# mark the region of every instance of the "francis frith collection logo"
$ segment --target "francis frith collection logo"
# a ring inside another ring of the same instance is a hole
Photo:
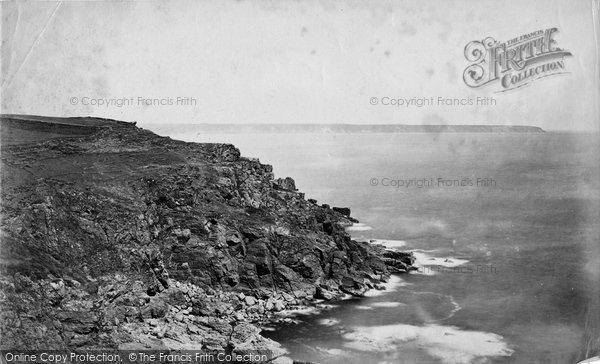
[[[568,73],[566,69],[565,58],[572,55],[569,51],[559,48],[554,38],[558,28],[549,28],[527,33],[501,43],[490,37],[481,40],[476,40],[467,44],[464,50],[465,57],[471,64],[464,70],[463,79],[467,86],[475,88],[494,83],[499,83],[501,92],[521,87],[539,79],[553,75]]]

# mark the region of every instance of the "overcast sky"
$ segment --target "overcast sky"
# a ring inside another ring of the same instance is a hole
[[[599,91],[598,51],[591,0],[445,1],[206,1],[132,1],[2,2],[2,112],[64,116],[92,115],[140,122],[143,126],[155,123],[360,123],[451,124],[530,124],[553,130],[593,130],[599,127]],[[501,42],[537,30],[551,27],[560,29],[555,38],[559,46],[574,54],[565,60],[569,74],[542,79],[511,92],[497,93],[499,84],[477,89],[466,87],[461,76],[468,63],[464,56],[464,46],[469,42],[490,36]],[[496,106],[449,106],[397,107],[381,105],[382,98],[442,97],[447,98],[473,98],[495,97]],[[195,99],[195,105],[140,106],[138,97],[172,99],[190,97]],[[91,106],[92,99],[134,99],[131,105]],[[376,105],[370,105],[374,96],[381,101]]]

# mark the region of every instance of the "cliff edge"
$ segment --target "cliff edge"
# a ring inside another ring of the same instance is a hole
[[[413,261],[405,256],[393,261],[366,243],[353,241],[344,229],[353,222],[348,209],[320,206],[297,191],[292,178],[274,179],[272,167],[242,156],[233,145],[188,143],[161,137],[126,122],[94,118],[52,118],[4,115],[2,121],[2,178],[0,276],[0,349],[41,349],[152,348],[222,350],[235,353],[276,347],[275,343],[260,336],[256,324],[277,317],[278,312],[312,304],[317,299],[335,299],[344,293],[359,296],[389,277],[387,263],[396,270]]]

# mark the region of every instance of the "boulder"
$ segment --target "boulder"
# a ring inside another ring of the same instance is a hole
[[[351,212],[350,208],[344,207],[333,207],[332,209],[335,211],[340,213],[345,216],[349,217],[351,213]]]
[[[274,307],[274,300],[271,298],[269,298],[266,302],[264,308],[268,311],[272,311]]]
[[[285,307],[285,303],[281,300],[276,300],[274,304],[274,311],[278,312],[283,310]]]
[[[400,261],[408,266],[413,265],[416,260],[413,253],[411,252],[403,252],[392,250],[385,250],[382,255],[383,257],[392,259]]]
[[[148,304],[140,309],[140,314],[143,319],[152,318],[161,318],[165,316],[169,310],[169,306],[164,300],[157,298],[152,298]]]
[[[335,294],[332,292],[320,286],[317,286],[315,291],[314,298],[319,299],[327,300],[331,300],[335,298]]]
[[[188,333],[189,332],[193,334],[199,334],[203,331],[196,325],[191,323],[188,323],[187,326]]]
[[[365,292],[369,289],[367,285],[360,281],[356,279],[349,277],[344,277],[339,288],[343,292],[349,294],[353,296],[360,297],[364,296]]]
[[[290,177],[285,177],[287,178],[279,178],[274,180],[273,183],[273,187],[276,189],[284,190],[289,191],[293,191],[293,192],[297,191],[297,189],[295,185],[295,181]]]

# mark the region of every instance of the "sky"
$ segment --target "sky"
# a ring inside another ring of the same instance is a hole
[[[465,124],[536,125],[548,130],[598,130],[600,126],[600,93],[598,0],[441,1],[318,1],[314,0],[240,1],[151,0],[129,1],[2,2],[1,111],[7,113],[65,116],[91,115],[138,122],[139,126],[167,123],[280,123]],[[565,58],[566,74],[541,79],[514,90],[502,92],[498,83],[472,89],[463,82],[463,71],[469,64],[463,52],[469,42],[491,37],[501,42],[541,29],[557,27],[555,41],[574,56]],[[494,98],[488,105],[460,105],[460,101],[479,98]],[[409,99],[434,99],[430,105],[407,104]],[[404,105],[389,105],[400,99]]]

